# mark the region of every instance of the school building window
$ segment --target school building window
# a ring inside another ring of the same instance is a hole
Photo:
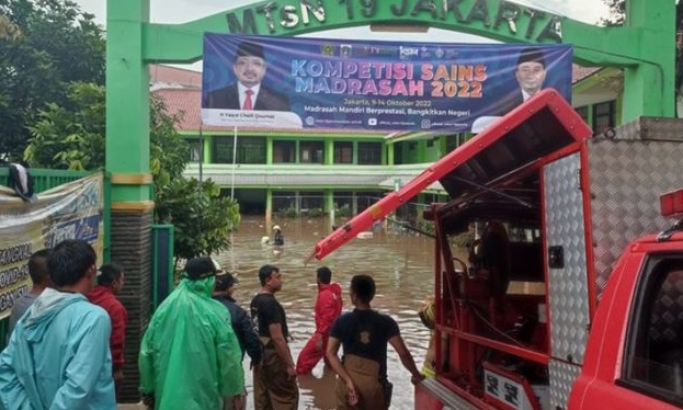
[[[263,137],[237,137],[236,161],[235,162],[239,164],[266,164],[266,139]],[[231,136],[214,137],[213,142],[212,163],[233,163],[233,144],[234,138]]]
[[[334,141],[334,164],[353,164],[353,143],[349,141]]]
[[[293,141],[273,141],[273,163],[296,163],[296,143]]]
[[[300,163],[323,164],[324,160],[324,143],[321,141],[309,141],[303,142],[303,140],[300,144]]]
[[[393,149],[394,153],[394,163],[395,165],[399,165],[403,164],[403,143],[400,142],[392,144],[393,146],[394,147],[389,149]]]
[[[446,137],[446,151],[447,153],[453,150],[458,147],[460,139],[460,138],[459,134],[452,134],[447,136]]]
[[[381,160],[382,142],[358,142],[358,164],[363,165],[381,165]]]
[[[589,121],[589,106],[583,106],[581,107],[575,108],[575,110],[580,116],[583,120],[584,122],[588,123]]]
[[[615,126],[616,120],[616,101],[610,101],[608,102],[601,103],[593,105],[593,130],[595,135],[603,134],[606,129]]]
[[[199,138],[188,138],[184,140],[188,143],[189,149],[189,162],[199,162],[202,154],[201,142]]]

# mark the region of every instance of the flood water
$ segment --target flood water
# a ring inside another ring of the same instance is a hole
[[[290,345],[295,360],[309,337],[314,331],[313,309],[317,292],[315,281],[315,270],[320,266],[327,266],[333,271],[333,281],[340,283],[344,290],[344,311],[352,308],[348,292],[351,277],[356,274],[372,274],[377,284],[377,294],[372,303],[373,308],[390,315],[397,320],[403,337],[417,364],[421,368],[430,333],[420,322],[417,311],[425,299],[433,290],[433,243],[430,238],[389,231],[377,233],[370,239],[355,239],[338,249],[321,262],[314,260],[305,267],[303,262],[316,243],[329,232],[329,220],[324,218],[310,220],[302,219],[273,220],[283,229],[285,237],[285,249],[281,255],[275,256],[270,248],[261,246],[261,237],[265,235],[264,219],[242,219],[239,232],[234,234],[232,249],[221,254],[218,259],[222,267],[238,274],[240,282],[235,297],[242,306],[248,309],[251,298],[259,286],[257,271],[262,264],[271,263],[279,267],[283,276],[283,288],[276,296],[286,310],[289,328],[294,340]],[[311,376],[298,377],[300,392],[299,410],[335,409],[335,374],[323,371],[324,366],[321,360]],[[410,382],[410,375],[401,365],[397,354],[389,346],[388,375],[394,386],[391,409],[413,410],[413,388]],[[248,390],[252,391],[251,373],[245,373]],[[253,401],[250,393],[247,408],[253,410]],[[245,361],[245,371],[248,372],[248,357]]]

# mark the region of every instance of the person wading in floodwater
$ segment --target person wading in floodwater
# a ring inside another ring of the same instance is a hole
[[[416,384],[423,380],[424,376],[419,372],[400,334],[398,325],[394,319],[387,315],[381,314],[371,308],[370,303],[374,297],[376,289],[374,279],[368,275],[356,275],[352,278],[350,291],[351,299],[355,309],[340,316],[334,323],[331,330],[326,356],[332,367],[339,377],[336,390],[338,410],[373,410],[388,409],[391,401],[392,387],[387,378],[387,344],[391,344],[398,354],[403,365],[411,374],[411,383]],[[343,347],[344,354],[341,362],[338,356],[339,345]]]

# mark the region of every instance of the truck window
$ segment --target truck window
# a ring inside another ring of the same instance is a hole
[[[678,405],[683,405],[683,256],[658,255],[650,258],[638,285],[634,307],[631,313],[625,352],[623,377],[618,384],[637,391],[643,394]]]

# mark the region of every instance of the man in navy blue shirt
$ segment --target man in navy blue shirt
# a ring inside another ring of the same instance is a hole
[[[394,319],[372,309],[370,303],[374,297],[376,289],[374,279],[367,275],[357,275],[352,278],[350,292],[354,310],[340,316],[332,326],[326,355],[332,367],[339,376],[337,391],[337,410],[376,410],[389,408],[391,396],[391,385],[387,378],[387,344],[391,344],[398,354],[403,365],[412,374],[411,381],[418,384],[424,377],[419,372],[400,334],[398,325]],[[344,353],[341,362],[337,354],[341,344]]]

